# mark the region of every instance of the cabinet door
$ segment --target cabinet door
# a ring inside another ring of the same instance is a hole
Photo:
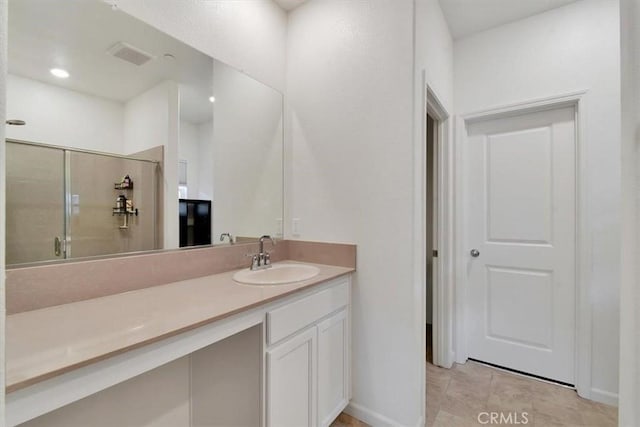
[[[316,355],[316,329],[312,328],[297,335],[272,349],[267,352],[267,427],[316,427],[316,380],[317,376]]]
[[[318,415],[319,425],[323,427],[329,426],[333,421],[347,405],[349,400],[349,374],[350,366],[349,343],[349,324],[346,308],[326,320],[318,324]]]

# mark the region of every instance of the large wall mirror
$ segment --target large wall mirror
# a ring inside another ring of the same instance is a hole
[[[283,101],[281,93],[132,17],[101,0],[9,0],[9,55],[7,87],[7,158],[6,259],[8,266],[209,244],[229,244],[229,236],[222,243],[219,236],[228,233],[236,243],[253,240],[263,234],[280,235],[283,215]]]

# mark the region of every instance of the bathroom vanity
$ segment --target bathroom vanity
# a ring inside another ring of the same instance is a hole
[[[350,397],[350,316],[351,274],[355,268],[305,263],[319,269],[319,274],[309,280],[281,285],[243,285],[232,280],[235,270],[11,315],[7,320],[7,425],[77,425],[91,421],[91,425],[190,426],[203,425],[328,426],[346,406]]]
[[[350,316],[351,274],[355,269],[355,246],[280,240],[263,262],[301,262],[319,268],[318,275],[293,283],[274,285],[247,285],[232,280],[235,272],[252,264],[246,253],[268,254],[256,242],[262,233],[282,237],[285,228],[284,201],[284,98],[281,92],[131,16],[113,2],[81,0],[50,2],[11,0],[9,22],[7,115],[27,123],[9,128],[7,137],[14,139],[7,193],[7,263],[6,424],[36,427],[328,426],[347,404],[350,396]],[[221,236],[239,244],[178,250],[180,222],[177,196],[206,201],[182,222],[187,236],[201,225],[206,239],[186,239],[185,244],[221,243]],[[73,67],[68,80],[42,79],[40,65],[52,59],[51,52],[66,52]],[[163,249],[156,253],[137,254],[137,250]],[[300,268],[273,273],[280,278]],[[48,192],[46,184],[56,181],[58,187]],[[23,58],[40,58],[36,66]],[[25,167],[37,167],[43,178]],[[56,200],[35,199],[44,194]],[[127,53],[139,55],[133,63]]]

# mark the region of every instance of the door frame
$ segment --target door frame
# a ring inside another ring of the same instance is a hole
[[[467,257],[465,217],[463,211],[466,198],[465,177],[465,149],[467,137],[467,126],[476,122],[572,106],[575,110],[576,138],[576,186],[575,299],[575,384],[578,394],[585,398],[591,398],[591,306],[589,298],[590,280],[589,268],[591,261],[589,223],[588,211],[586,135],[585,129],[588,92],[584,90],[570,93],[524,101],[460,115],[456,118],[455,159],[455,182],[456,206],[455,233],[455,293],[457,297],[455,305],[456,331],[456,363],[465,363],[468,357],[467,329],[468,279],[464,261]]]
[[[434,364],[448,368],[452,366],[455,359],[453,351],[454,337],[454,241],[454,198],[455,200],[453,117],[427,82],[426,71],[422,70],[421,81],[415,85],[421,89],[415,101],[414,112],[413,176],[414,180],[413,197],[413,276],[415,303],[415,319],[416,331],[420,333],[416,338],[418,371],[420,375],[420,385],[421,397],[419,425],[424,425],[426,418],[426,407],[424,403],[426,396],[426,316],[426,210],[427,192],[426,179],[427,173],[426,148],[427,114],[431,115],[438,123],[438,194],[439,198],[437,220],[439,228],[438,239],[438,256],[435,260],[437,264],[438,277],[434,284],[433,293],[433,352]]]
[[[453,325],[452,310],[448,309],[453,305],[452,279],[453,275],[453,208],[454,192],[452,169],[451,117],[431,87],[426,85],[426,105],[424,117],[425,125],[425,133],[422,143],[425,147],[424,156],[424,163],[422,174],[422,207],[426,206],[427,194],[427,185],[433,185],[426,180],[429,165],[426,164],[426,126],[427,114],[433,118],[436,128],[434,155],[434,161],[437,165],[437,184],[435,197],[437,201],[437,210],[434,216],[437,229],[433,231],[437,234],[436,243],[438,256],[433,258],[432,321],[433,365],[450,368],[454,363],[453,344]],[[423,214],[422,248],[426,248],[426,208]]]

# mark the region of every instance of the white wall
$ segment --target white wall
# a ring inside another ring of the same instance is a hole
[[[180,120],[180,137],[178,155],[179,161],[187,161],[187,198],[194,199],[199,199],[199,167],[200,151],[199,126],[184,120]]]
[[[169,81],[164,81],[131,99],[125,104],[124,125],[124,149],[126,153],[133,153],[146,150],[159,145],[166,145],[168,141],[168,133],[170,93],[170,87],[176,83]]]
[[[285,71],[286,13],[271,0],[234,1],[170,0],[114,0],[122,10],[144,21],[211,56],[244,71],[262,82],[282,91],[284,87]]]
[[[413,2],[389,0],[352,1],[334,0],[311,0],[289,13],[287,81],[288,108],[290,113],[291,145],[287,160],[290,176],[289,201],[293,217],[300,218],[300,239],[350,242],[358,244],[358,262],[353,291],[353,399],[349,412],[373,425],[417,425],[424,405],[420,397],[423,382],[419,324],[414,307],[416,297],[413,277],[413,101]]]
[[[592,260],[590,277],[586,278],[592,313],[592,398],[614,403],[618,392],[620,245],[620,72],[619,13],[617,0],[583,0],[558,9],[456,41],[454,45],[455,107],[459,115],[498,106],[588,89],[584,142],[587,165],[587,179],[590,252]]]
[[[213,138],[213,120],[199,125],[197,127],[200,154],[198,161],[198,183],[199,194],[198,198],[205,200],[213,200],[213,185],[214,181],[213,174],[213,160],[214,156],[213,151],[214,147]]]
[[[637,260],[639,236],[638,231],[640,200],[640,176],[638,172],[640,165],[640,153],[638,149],[640,132],[640,30],[637,24],[640,20],[640,4],[635,0],[621,0],[622,82],[622,207],[623,232],[622,253],[622,281],[620,292],[621,309],[620,342],[620,361],[619,426],[628,427],[640,425],[640,347],[640,338],[637,333],[640,329],[640,291],[638,287],[639,269]]]
[[[164,146],[164,163],[162,167],[162,175],[164,191],[163,234],[164,238],[163,249],[177,248],[179,239],[178,214],[178,178],[177,174],[178,164],[179,123],[179,95],[178,84],[172,81],[165,81],[130,100],[125,104],[124,125],[124,148],[125,154],[137,153],[160,145]]]
[[[434,92],[449,114],[453,114],[454,102],[453,71],[454,64],[453,41],[449,29],[438,0],[416,0],[416,9],[415,13],[416,29],[416,70],[420,73],[424,70],[426,77],[426,82]]]
[[[179,160],[187,160],[187,168],[188,198],[195,199],[212,200],[213,190],[213,160],[214,156],[213,151],[213,121],[196,124],[183,120],[180,123]]]
[[[119,154],[123,152],[124,105],[118,102],[82,93],[19,76],[8,74],[7,79],[7,113],[9,118],[25,120],[26,126],[11,126],[7,128],[7,137],[22,140]]]

